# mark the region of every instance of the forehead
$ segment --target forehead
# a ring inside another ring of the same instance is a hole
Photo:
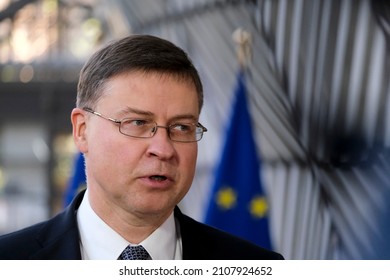
[[[195,86],[191,80],[177,75],[155,72],[141,72],[140,71],[123,73],[112,77],[106,81],[102,89],[102,95],[98,103],[98,107],[112,107],[111,110],[120,107],[130,107],[153,112],[159,112],[172,113],[176,111],[182,113],[199,115],[199,104],[198,95]]]

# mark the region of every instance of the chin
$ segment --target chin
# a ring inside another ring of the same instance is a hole
[[[139,205],[134,209],[140,213],[142,213],[146,215],[164,215],[169,212],[170,212],[174,209],[175,205],[169,204],[161,204],[161,202],[159,203],[148,203],[140,205]]]

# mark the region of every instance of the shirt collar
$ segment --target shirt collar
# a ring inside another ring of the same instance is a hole
[[[80,246],[83,259],[95,259],[112,260],[117,259],[121,252],[125,249],[129,242],[107,225],[93,210],[90,205],[88,198],[88,189],[77,212],[77,218],[80,234]],[[148,252],[153,260],[164,260],[181,259],[182,255],[181,242],[181,237],[176,235],[176,230],[174,214],[172,213],[167,220],[148,237],[140,243]]]
[[[140,243],[148,252],[153,260],[170,260],[175,259],[176,248],[177,244],[176,239],[176,232],[175,221],[173,213],[172,213],[167,220],[148,237]]]

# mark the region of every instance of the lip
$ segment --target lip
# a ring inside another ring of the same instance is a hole
[[[164,174],[149,174],[151,175],[146,175],[139,178],[141,180],[142,184],[146,186],[151,188],[162,189],[167,189],[171,187],[174,183],[174,181],[171,176]]]

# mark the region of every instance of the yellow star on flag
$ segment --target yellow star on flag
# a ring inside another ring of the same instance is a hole
[[[249,207],[250,213],[256,218],[263,218],[266,216],[268,209],[268,204],[266,199],[262,196],[255,196],[251,201]]]
[[[220,189],[216,195],[216,201],[219,207],[225,210],[228,210],[232,208],[236,205],[237,195],[233,189],[234,188],[228,187],[224,187]]]

